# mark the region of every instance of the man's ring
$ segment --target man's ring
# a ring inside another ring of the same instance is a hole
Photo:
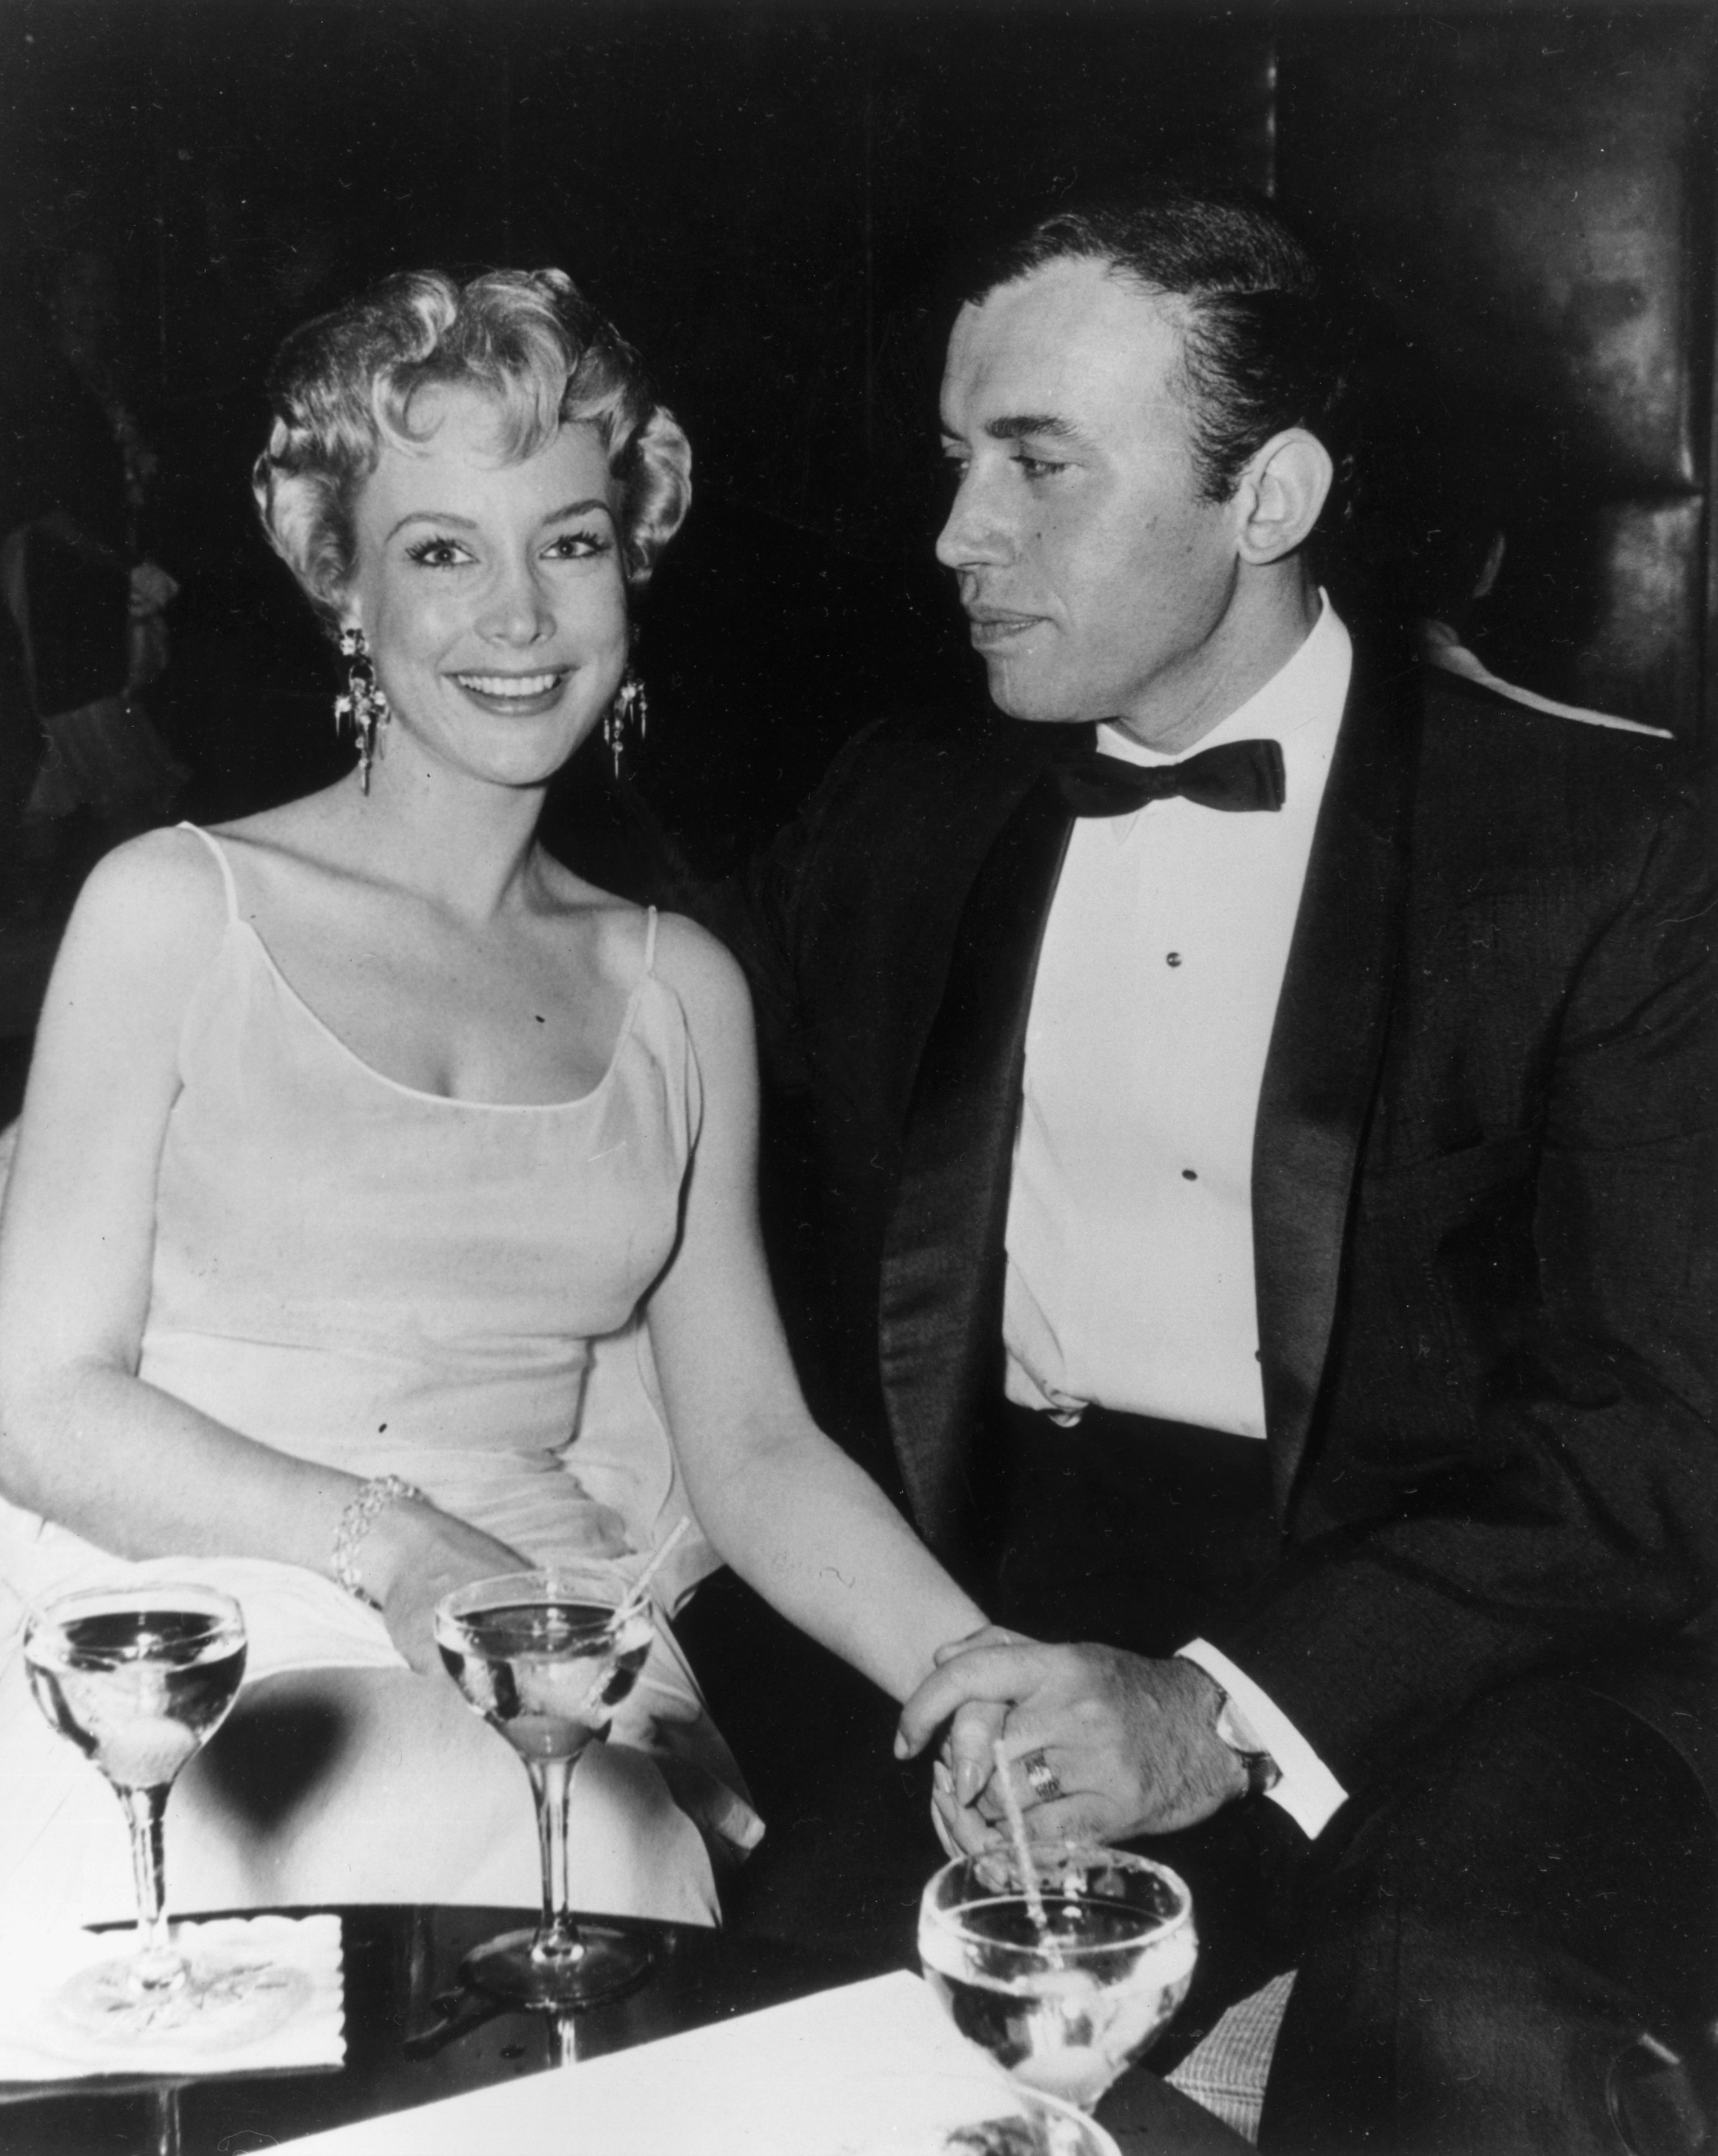
[[[1062,1786],[1043,1750],[1040,1749],[1022,1756],[1019,1763],[1036,1798],[1042,1802],[1052,1802],[1062,1796]]]

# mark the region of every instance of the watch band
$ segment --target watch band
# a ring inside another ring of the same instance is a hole
[[[1282,1770],[1272,1754],[1258,1748],[1250,1729],[1244,1737],[1237,1726],[1238,1712],[1227,1691],[1220,1688],[1213,1729],[1219,1740],[1233,1753],[1246,1774],[1247,1796],[1261,1796],[1273,1789],[1282,1780]]]

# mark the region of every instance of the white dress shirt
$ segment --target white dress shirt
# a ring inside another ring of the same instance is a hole
[[[1230,813],[1171,797],[1124,816],[1077,821],[1048,916],[1028,1018],[1022,1109],[1011,1186],[1004,1326],[1008,1398],[1072,1424],[1089,1404],[1263,1440],[1265,1419],[1259,1363],[1251,1198],[1253,1133],[1264,1066],[1314,832],[1350,680],[1351,643],[1326,598],[1313,631],[1279,672],[1189,752],[1245,738],[1275,738],[1283,748],[1286,796],[1281,811]],[[1216,1677],[1284,1774],[1274,1794],[1310,1833],[1317,1833],[1344,1794],[1308,1745],[1251,1681],[1206,1643],[1186,1650]],[[1144,766],[1174,762],[1108,724],[1098,730],[1102,751]]]

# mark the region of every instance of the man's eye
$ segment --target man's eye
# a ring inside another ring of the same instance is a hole
[[[456,566],[471,558],[465,550],[452,541],[443,537],[430,537],[418,542],[408,548],[408,558],[414,562],[433,568]]]
[[[1047,477],[1067,468],[1064,463],[1030,456],[1023,452],[1016,452],[1013,460],[1028,480]]]

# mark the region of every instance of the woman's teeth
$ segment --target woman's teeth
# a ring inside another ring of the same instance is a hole
[[[464,675],[455,677],[462,687],[479,694],[496,697],[515,697],[522,700],[546,694],[554,686],[558,675],[554,671],[527,676],[491,676]]]

